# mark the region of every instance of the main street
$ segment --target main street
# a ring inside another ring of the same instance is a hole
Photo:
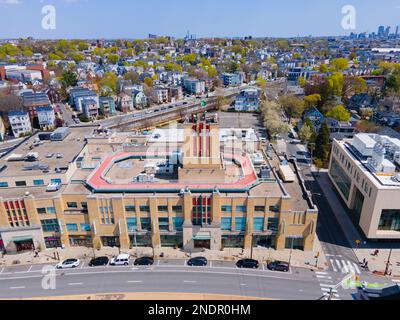
[[[274,299],[294,300],[298,299],[307,300],[319,300],[325,292],[321,291],[320,280],[321,274],[307,269],[294,268],[288,273],[268,271],[265,265],[261,265],[260,270],[237,269],[233,262],[223,262],[211,261],[207,267],[188,267],[184,260],[156,260],[154,266],[148,267],[137,267],[132,265],[125,267],[88,267],[86,260],[78,268],[66,270],[56,270],[55,289],[45,289],[42,284],[43,276],[43,265],[25,266],[19,266],[0,269],[0,298],[25,298],[59,296],[85,294],[131,292],[159,292],[219,294]],[[340,291],[335,295],[336,299],[351,299],[351,291],[338,290]],[[341,281],[339,276],[335,281]]]

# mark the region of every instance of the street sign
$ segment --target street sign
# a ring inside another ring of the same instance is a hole
[[[201,106],[204,108],[207,106],[207,102],[204,100],[201,102]]]

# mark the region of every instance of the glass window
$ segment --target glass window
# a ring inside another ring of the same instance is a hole
[[[43,231],[46,232],[58,232],[60,231],[59,224],[57,219],[48,219],[46,220],[42,220],[41,222]]]
[[[21,187],[26,186],[26,181],[16,181],[15,183],[17,187]]]
[[[182,217],[174,217],[173,220],[173,226],[175,231],[181,231],[183,230],[184,218]]]
[[[66,224],[67,229],[68,231],[72,231],[73,232],[78,231],[78,225],[76,224]]]
[[[172,210],[176,213],[182,213],[183,211],[183,207],[179,205],[175,206],[172,206]]]
[[[330,174],[332,178],[341,192],[347,201],[348,200],[350,192],[351,185],[351,181],[348,177],[346,173],[340,166],[338,162],[333,158],[332,161],[330,172]]]
[[[265,212],[265,208],[266,210],[265,206],[255,206],[255,212]]]
[[[47,209],[47,213],[50,214],[56,214],[56,209],[53,207],[48,207]]]
[[[40,214],[47,214],[46,208],[37,208],[37,213]]]
[[[166,218],[160,218],[158,219],[159,225],[159,230],[162,231],[169,231],[169,219],[168,217]]]
[[[304,250],[304,238],[302,237],[297,237],[293,236],[295,237],[287,237],[285,243],[285,248],[288,249],[300,250]]]
[[[143,212],[150,212],[150,207],[146,205],[142,205],[141,207],[140,205],[140,211]]]
[[[254,226],[254,231],[264,231],[264,225],[265,219],[263,218],[254,218],[254,222],[253,220]]]
[[[8,187],[8,183],[6,182],[0,182],[0,188],[7,188]]]
[[[136,210],[135,206],[131,205],[127,205],[129,206],[125,206],[125,211],[128,212],[135,212]]]
[[[60,179],[51,179],[51,183],[54,184],[61,184],[62,182],[62,180]]]
[[[127,218],[126,220],[127,224],[128,232],[133,232],[137,230],[137,218]]]
[[[382,210],[382,212],[380,220],[378,229],[384,231],[400,231],[400,209],[395,209],[397,210]]]
[[[231,230],[232,222],[232,218],[226,217],[222,217],[221,220],[221,230],[229,230],[227,231]]]
[[[77,209],[78,207],[77,203],[75,202],[67,202],[67,207],[71,209]]]
[[[151,219],[149,218],[140,218],[141,224],[141,229],[144,230],[151,231]]]
[[[223,212],[227,212],[231,213],[232,211],[232,206],[227,205],[223,205],[222,207],[221,205],[221,211]]]
[[[87,202],[81,202],[81,206],[83,210],[83,211],[87,211],[88,210],[88,206]]]
[[[168,212],[168,206],[158,206],[158,211],[161,212]]]
[[[246,213],[247,211],[247,207],[244,205],[240,205],[236,206],[236,212],[241,213]]]
[[[271,212],[279,213],[280,211],[280,206],[278,205],[273,205],[275,206],[270,206],[269,209],[270,213]]]
[[[80,227],[81,225],[81,230],[84,231],[91,231],[91,227],[90,224],[81,224]]]
[[[279,226],[279,218],[268,218],[268,230],[274,232],[278,232]]]
[[[246,218],[244,217],[236,217],[235,220],[235,230],[238,231],[245,231],[246,229]]]
[[[43,186],[44,184],[44,180],[34,180],[33,182],[34,186]]]

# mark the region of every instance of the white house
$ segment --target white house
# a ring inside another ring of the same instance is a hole
[[[50,129],[54,128],[55,122],[56,116],[55,118],[55,113],[52,107],[50,106],[46,106],[48,107],[39,107],[36,109],[40,127],[42,129]]]
[[[13,134],[14,136],[18,138],[22,135],[28,134],[32,132],[32,128],[29,115],[28,112],[20,111],[13,111],[8,114],[8,116],[9,120]]]

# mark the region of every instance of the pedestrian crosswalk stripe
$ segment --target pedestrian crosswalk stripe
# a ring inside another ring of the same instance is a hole
[[[338,271],[336,267],[335,268],[334,260],[332,259],[330,259],[331,265],[335,273],[336,272]]]
[[[321,288],[322,287],[333,288],[334,286],[335,285],[329,284],[320,283]]]
[[[355,273],[356,273],[354,266],[352,265],[350,261],[347,261],[348,268],[350,272],[354,274]]]
[[[342,270],[342,265],[341,267],[340,261],[336,260],[335,261],[337,265],[339,270]]]
[[[360,274],[361,274],[361,272],[358,266],[356,265],[358,264],[353,263],[354,266],[357,273]]]
[[[321,288],[322,291],[330,293],[331,291],[331,289],[329,288]],[[332,290],[333,293],[338,293],[338,291],[336,290]]]
[[[342,272],[347,273],[349,272],[348,266],[346,264],[344,260],[341,260],[341,262],[343,265],[342,269],[341,267]]]
[[[329,276],[316,275],[317,278],[322,279],[333,279],[331,278],[333,277]]]
[[[335,292],[332,296],[336,298],[340,298],[340,296],[336,293]],[[330,293],[328,292],[323,294],[327,297],[329,297]]]
[[[325,272],[315,272],[316,274],[321,275],[326,275],[329,273]]]
[[[391,281],[398,283],[400,283],[400,279],[394,279]]]

